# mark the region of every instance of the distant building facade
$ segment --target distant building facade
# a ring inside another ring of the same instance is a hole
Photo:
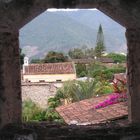
[[[23,82],[62,82],[70,80],[72,80],[76,79],[76,72],[74,64],[72,62],[56,63],[52,63],[36,64],[29,64],[27,57],[26,56],[24,60],[23,71]]]
[[[72,59],[72,63],[73,62],[76,64],[86,64],[86,65],[90,64],[94,62],[94,59]]]
[[[102,58],[97,58],[96,61],[103,63],[110,64],[114,64],[114,62],[112,58],[104,57],[100,57]]]
[[[94,59],[90,58],[84,59],[72,59],[72,61],[76,64],[86,64],[86,65],[96,62],[100,62],[106,64],[114,64],[114,62],[112,58],[103,57],[99,58],[95,57]]]

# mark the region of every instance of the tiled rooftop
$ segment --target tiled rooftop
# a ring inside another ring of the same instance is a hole
[[[100,96],[102,97],[97,97],[90,99],[88,99],[78,102],[56,108],[56,110],[64,120],[67,124],[73,124],[82,125],[93,124],[104,123],[113,120],[121,118],[128,115],[128,109],[127,104],[126,102],[122,102],[108,106],[103,108],[97,109],[93,109],[94,106],[108,98],[108,96]]]
[[[76,64],[89,64],[95,61],[93,60],[95,59],[72,59],[72,61]]]
[[[104,63],[114,63],[113,59],[105,57],[101,57],[103,58],[97,58],[97,61]]]
[[[75,69],[73,63],[69,62],[64,62],[66,63],[53,63],[37,64],[30,64],[27,66],[25,66],[25,75],[32,74],[30,75],[35,74],[71,74],[75,73]]]

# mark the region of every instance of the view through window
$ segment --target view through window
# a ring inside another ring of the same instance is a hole
[[[49,9],[23,27],[20,31],[21,64],[22,84],[23,114],[23,121],[50,121],[65,122],[68,124],[84,124],[82,125],[98,123],[102,121],[107,121],[106,118],[115,119],[112,114],[106,113],[114,104],[118,104],[118,107],[114,108],[114,112],[124,106],[125,106],[126,96],[126,49],[125,28],[120,25],[104,14],[96,9],[81,10],[77,9]],[[122,117],[128,114],[127,109],[124,107],[121,116]],[[100,118],[95,111],[101,109]],[[118,118],[117,113],[114,117]]]

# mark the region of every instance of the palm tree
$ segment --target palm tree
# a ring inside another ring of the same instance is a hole
[[[68,102],[72,102],[70,101],[74,102],[79,101],[85,99],[87,99],[93,97],[94,93],[95,82],[92,80],[88,80],[86,81],[69,81],[64,83],[63,87],[58,90],[57,95],[58,97],[58,93],[60,95],[61,93],[61,97],[68,100]]]
[[[91,98],[94,96],[95,90],[95,82],[92,80],[88,80],[84,82],[82,81],[78,81],[77,84],[76,93],[75,94],[77,102],[78,101],[86,99]]]

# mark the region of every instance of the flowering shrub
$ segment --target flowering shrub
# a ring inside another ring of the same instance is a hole
[[[116,83],[114,80],[113,82],[113,86],[115,94],[116,93],[126,93],[127,90],[126,85],[127,81],[125,80],[121,80],[117,79]]]
[[[110,95],[109,98],[102,102],[98,104],[93,108],[96,109],[97,109],[108,106],[109,105],[111,105],[119,102],[124,101],[128,98],[127,97],[126,93],[118,94],[120,93],[114,93]]]
[[[109,98],[102,102],[98,104],[93,108],[96,109],[97,109],[108,106],[109,105],[111,105],[119,102],[126,101],[127,100],[126,89],[126,80],[122,81],[123,80],[117,80],[117,82],[113,82],[114,92],[115,93],[112,93],[109,97]]]

